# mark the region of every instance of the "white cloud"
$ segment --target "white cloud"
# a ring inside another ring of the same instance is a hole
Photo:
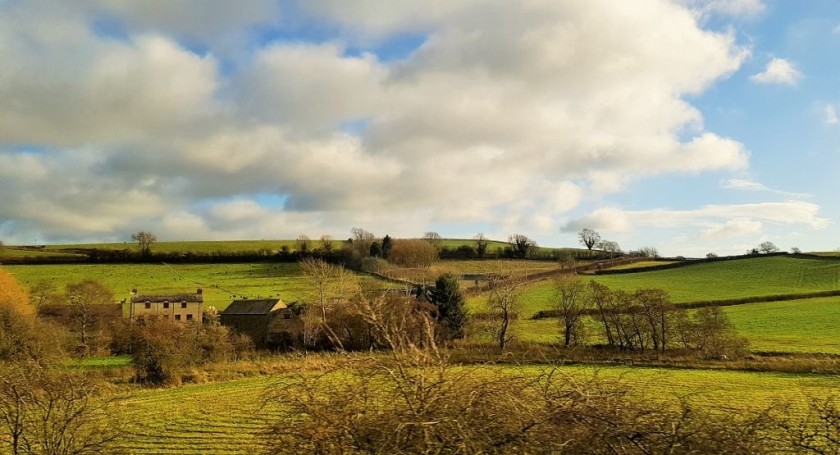
[[[749,153],[741,143],[704,129],[702,114],[687,100],[738,70],[749,53],[731,34],[703,30],[693,12],[671,1],[532,1],[517,3],[478,0],[430,5],[426,2],[307,2],[300,6],[319,19],[338,23],[343,34],[330,43],[287,42],[236,50],[246,55],[232,70],[223,63],[230,41],[218,45],[213,34],[238,35],[251,27],[293,19],[272,15],[273,2],[259,2],[255,10],[241,11],[223,2],[195,5],[88,0],[82,10],[67,1],[52,9],[42,2],[16,2],[0,20],[0,125],[0,141],[48,146],[37,158],[0,153],[0,161],[22,171],[0,183],[0,224],[13,220],[52,239],[95,232],[115,236],[139,223],[172,233],[193,231],[204,237],[279,235],[281,229],[344,232],[352,225],[421,232],[431,223],[483,224],[516,231],[547,230],[593,191],[617,191],[633,180],[659,174],[742,170],[748,166]],[[429,37],[419,49],[400,61],[382,61],[373,54],[347,52],[347,44],[362,36],[387,41],[390,35],[420,30]],[[98,35],[92,28],[93,12],[113,15],[126,27],[124,39]],[[252,201],[257,193],[285,197],[285,207],[269,208]],[[206,43],[206,52],[197,53],[183,45],[187,36]],[[210,201],[237,201],[211,210],[194,209]]]
[[[829,220],[819,216],[819,205],[800,201],[786,201],[749,204],[709,205],[694,210],[675,210],[661,209],[630,211],[612,207],[600,208],[581,218],[567,223],[563,230],[567,232],[576,232],[585,227],[612,232],[628,232],[646,227],[665,228],[701,228],[712,233],[720,231],[722,226],[756,227],[756,222],[783,225],[799,225],[813,229],[822,229],[828,226]]]
[[[733,237],[748,236],[754,237],[762,232],[763,224],[759,221],[748,219],[733,219],[721,224],[715,224],[701,231],[698,237],[702,240],[725,240]]]
[[[830,125],[834,125],[840,123],[836,109],[834,105],[826,104],[823,110],[825,124]]]
[[[760,14],[765,11],[766,7],[761,0],[681,0],[681,2],[694,9],[703,16],[714,15],[722,15],[736,17],[753,17]]]
[[[787,60],[780,58],[773,58],[768,64],[765,70],[750,77],[753,82],[764,84],[772,84],[795,85],[801,80],[803,76],[795,67],[792,63]]]
[[[761,183],[749,180],[733,178],[725,181],[721,184],[721,188],[744,191],[757,192],[764,192],[777,194],[796,199],[813,197],[809,194],[790,192],[771,188]]]

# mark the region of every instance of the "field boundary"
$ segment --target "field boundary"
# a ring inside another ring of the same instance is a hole
[[[708,307],[724,307],[755,303],[762,303],[777,302],[808,299],[815,298],[840,296],[840,289],[837,290],[819,291],[807,293],[787,294],[748,297],[735,299],[727,299],[703,301],[695,301],[675,304],[678,308],[693,309]],[[531,317],[531,319],[546,319],[559,317],[557,310],[540,310]],[[589,314],[596,314],[597,310],[593,309],[587,312]]]
[[[748,255],[728,256],[712,258],[696,259],[688,259],[672,263],[635,269],[598,270],[593,273],[599,275],[639,273],[678,268],[691,266],[708,263],[754,259],[759,258],[770,257],[787,256],[799,259],[810,259],[814,258],[826,259],[826,258],[813,255],[809,255],[799,254],[793,255],[786,252],[773,253],[756,255]],[[661,258],[664,260],[677,260],[675,259]]]

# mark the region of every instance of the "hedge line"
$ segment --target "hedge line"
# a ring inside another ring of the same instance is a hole
[[[743,298],[700,301],[695,301],[677,304],[679,308],[693,309],[716,306],[720,307],[731,306],[754,303],[760,303],[784,301],[798,300],[814,298],[840,296],[840,289],[835,290],[821,291],[805,293],[785,294],[762,296],[747,297]],[[533,315],[531,319],[540,319],[555,318],[559,317],[559,313],[555,310],[542,310]],[[586,314],[597,314],[597,309],[590,309]]]
[[[678,262],[659,265],[648,267],[633,269],[601,270],[594,273],[600,275],[618,274],[639,273],[652,271],[678,268],[706,263],[751,259],[759,257],[788,256],[803,258],[807,257],[812,258],[821,258],[820,256],[806,255],[791,255],[786,252],[773,253],[756,255],[747,255],[727,256],[711,258],[695,259],[691,259]],[[665,258],[660,260],[669,260]]]

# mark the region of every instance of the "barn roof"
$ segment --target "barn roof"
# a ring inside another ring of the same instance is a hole
[[[279,299],[255,299],[251,300],[237,300],[232,302],[222,313],[222,315],[266,315],[275,310],[286,308],[286,305]]]

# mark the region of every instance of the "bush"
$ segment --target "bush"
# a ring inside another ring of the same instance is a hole
[[[429,267],[438,257],[438,251],[433,244],[425,240],[415,239],[402,239],[398,240],[394,240],[389,257],[389,261],[394,264],[404,267]]]

